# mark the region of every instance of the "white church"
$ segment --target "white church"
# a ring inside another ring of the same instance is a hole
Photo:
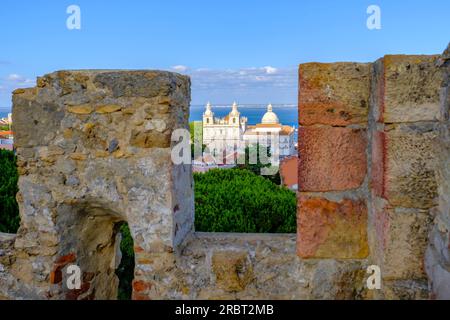
[[[290,156],[295,154],[295,128],[281,124],[277,115],[273,112],[273,108],[271,104],[268,105],[267,110],[259,124],[253,125],[248,125],[248,119],[241,116],[236,103],[233,103],[231,112],[223,118],[215,118],[210,104],[209,102],[203,115],[203,142],[214,156],[217,150],[226,150],[227,153],[237,151],[236,146],[242,146],[244,142],[250,145],[259,143],[271,147],[271,152],[273,155],[275,146],[271,142],[274,137],[278,137],[278,149],[280,158]]]

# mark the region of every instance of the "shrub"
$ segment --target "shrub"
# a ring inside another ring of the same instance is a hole
[[[261,175],[263,168],[269,168],[272,166],[269,162],[271,156],[270,147],[264,147],[259,144],[247,146],[245,149],[245,153],[240,155],[240,159],[239,163],[244,163],[242,164],[238,164],[238,168],[249,170],[255,174],[260,175],[265,178],[278,185],[281,185],[281,178],[279,172],[279,168],[275,168],[278,170],[274,170],[275,174],[273,175]],[[252,164],[250,162],[250,151],[256,156],[256,163]],[[266,148],[265,153],[266,156],[264,160],[263,156],[260,153],[260,148]],[[244,157],[244,159],[241,158]]]
[[[127,223],[123,223],[120,227],[120,232],[122,236],[122,239],[120,244],[120,248],[122,255],[121,263],[120,264],[116,271],[116,275],[118,276],[119,280],[119,285],[118,300],[130,300],[132,293],[132,282],[134,277],[134,273],[135,261],[133,240],[130,231],[129,227]]]
[[[214,232],[274,233],[296,233],[296,198],[295,193],[247,170],[239,169],[224,170],[215,169],[206,173],[194,173],[195,187],[195,227],[197,231]]]
[[[18,191],[17,181],[18,183],[18,175],[16,163],[16,158],[13,152],[6,150],[0,150],[0,232],[12,233],[16,233],[19,227],[20,222],[18,205],[16,199],[16,195]]]

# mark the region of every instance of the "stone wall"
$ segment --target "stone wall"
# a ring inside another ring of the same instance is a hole
[[[186,77],[166,72],[140,71],[60,71],[39,78],[35,88],[15,90],[13,97],[13,126],[20,178],[17,199],[20,207],[21,225],[14,243],[14,262],[9,271],[16,281],[0,286],[2,291],[9,289],[15,297],[34,297],[54,299],[112,299],[117,297],[118,280],[114,272],[120,261],[118,251],[118,226],[122,221],[129,224],[136,248],[136,278],[152,275],[160,263],[157,258],[161,255],[171,255],[176,247],[193,229],[194,212],[191,168],[187,165],[174,165],[171,160],[172,132],[178,128],[188,128],[188,111],[190,100],[190,80]],[[66,269],[69,264],[77,264],[83,272],[83,282],[80,290],[68,290],[65,284]],[[22,283],[27,284],[31,289],[16,293]],[[144,257],[154,259],[144,265]],[[186,187],[176,189],[177,182]]]
[[[372,297],[378,299],[425,299],[430,297],[429,285],[424,266],[425,253],[436,207],[439,185],[441,190],[441,212],[448,213],[447,199],[449,193],[447,188],[449,160],[448,149],[443,148],[448,141],[446,122],[441,125],[441,140],[438,140],[438,122],[448,109],[448,100],[440,101],[443,72],[436,64],[446,57],[434,56],[389,55],[371,64],[343,63],[322,64],[312,63],[301,65],[299,75],[299,117],[300,121],[299,144],[300,165],[299,171],[298,224],[297,254],[305,259],[358,259],[365,264],[376,265],[381,269],[382,289],[373,291]],[[444,272],[449,266],[433,262],[432,270],[436,275],[435,287],[450,287],[450,282]],[[448,242],[439,238],[440,248],[446,248]],[[436,170],[440,170],[441,178],[436,179]],[[438,261],[448,260],[448,253]],[[441,104],[443,109],[440,117]]]
[[[325,64],[317,63],[308,63],[300,66],[299,75],[299,159],[298,236],[297,250],[300,257],[320,259],[328,258],[343,259],[366,259],[369,254],[367,235],[367,140],[367,121],[369,106],[370,80],[370,64],[346,63]]]
[[[437,191],[439,195],[438,201],[438,205],[432,212],[434,220],[434,224],[429,235],[429,243],[426,254],[426,259],[425,263],[428,276],[429,275],[432,298],[439,299],[450,299],[450,116],[450,45],[437,63],[444,73],[444,80],[442,86],[439,132],[439,136],[434,146],[437,154],[437,178],[438,186]]]
[[[298,233],[293,235],[195,233],[192,171],[190,165],[176,165],[171,162],[172,134],[176,128],[188,128],[189,78],[174,73],[151,71],[61,71],[39,78],[36,88],[15,90],[13,112],[20,177],[18,199],[22,223],[17,235],[0,235],[0,299],[114,299],[117,294],[117,280],[114,271],[120,261],[118,227],[123,222],[128,222],[134,240],[136,260],[133,285],[133,299],[410,299],[448,298],[449,185],[448,52],[443,56],[387,56],[373,63],[302,64],[299,70],[299,154]],[[82,269],[83,282],[81,290],[69,290],[66,285],[66,269],[72,263]],[[367,290],[368,265],[379,265],[382,278],[382,290]],[[444,71],[448,77],[442,89]]]
[[[439,56],[419,56],[398,55],[386,56],[374,63],[372,70],[372,95],[369,125],[370,155],[370,202],[369,225],[372,252],[371,261],[381,267],[384,288],[380,294],[380,298],[408,298],[413,299],[428,298],[428,283],[424,268],[424,255],[427,244],[427,239],[432,219],[429,211],[436,205],[437,185],[435,174],[436,157],[433,145],[437,137],[437,122],[439,118],[439,95],[442,78],[442,74],[435,64]]]

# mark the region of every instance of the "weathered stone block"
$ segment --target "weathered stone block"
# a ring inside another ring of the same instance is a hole
[[[225,251],[221,251],[217,252],[214,252],[212,256],[212,269],[216,277],[216,283],[218,287],[231,292],[243,290],[251,281],[253,277],[253,268],[247,252]]]
[[[149,273],[158,278],[154,293],[146,295],[153,297],[162,292],[161,288],[174,278],[175,250],[193,229],[193,210],[192,175],[190,166],[177,166],[171,160],[171,134],[177,128],[188,128],[189,86],[190,82],[187,77],[173,73],[152,71],[101,71],[89,70],[56,72],[40,78],[36,88],[20,90],[14,95],[13,118],[16,133],[17,152],[20,173],[18,201],[22,217],[20,233],[15,242],[15,248],[21,255],[21,260],[10,269],[25,283],[33,283],[45,294],[46,287],[59,289],[52,299],[110,299],[116,297],[118,280],[114,272],[119,262],[117,229],[119,223],[128,222],[136,248],[142,248],[142,253],[137,254],[136,275],[146,277]],[[70,292],[62,285],[65,281],[63,269],[75,259],[75,255],[67,252],[76,253],[76,262],[83,271],[95,276],[89,281],[84,281],[81,290]],[[151,289],[136,281],[134,288],[137,296]],[[30,267],[26,263],[27,259],[40,260]],[[122,108],[131,109],[132,113],[122,113]]]
[[[379,93],[383,96],[377,105],[379,118],[377,120],[386,123],[415,122],[420,121],[435,121],[439,119],[440,105],[440,91],[442,79],[442,73],[436,66],[436,62],[439,56],[434,55],[430,56],[422,55],[386,55],[382,61],[382,69],[375,76],[381,78],[378,83],[381,87]]]
[[[335,191],[359,188],[365,179],[367,166],[366,157],[367,138],[365,129],[338,128],[324,127],[317,128],[309,127],[300,127],[299,132],[299,191]]]
[[[434,145],[437,135],[436,128],[432,125],[423,125],[419,126],[411,125],[400,125],[402,126],[387,127],[386,131],[375,131],[374,135],[372,153],[372,170],[371,185],[376,195],[381,196],[388,200],[392,206],[396,206],[412,208],[429,208],[435,205],[437,194],[437,186],[435,172],[436,167]]]
[[[354,63],[334,63],[330,64],[322,63],[308,63],[300,65],[299,72],[299,119],[300,125],[324,124],[328,125],[343,126],[351,124],[366,124],[367,120],[369,104],[370,80],[370,64]]]
[[[374,201],[375,219],[375,224],[378,246],[377,257],[380,264],[383,279],[389,280],[396,279],[421,279],[426,277],[424,269],[424,256],[428,241],[428,234],[430,230],[432,219],[427,210],[400,208],[392,208],[387,205],[385,201]]]
[[[382,290],[383,294],[381,298],[387,300],[428,300],[430,297],[428,289],[427,279],[423,279],[404,280],[384,281],[382,285]]]
[[[322,198],[303,196],[299,196],[297,218],[298,223],[297,232],[297,252],[300,257],[305,258],[319,258],[354,259],[367,258],[369,251],[367,237],[367,208],[364,200],[353,201],[349,199],[345,199],[340,202],[335,202]]]

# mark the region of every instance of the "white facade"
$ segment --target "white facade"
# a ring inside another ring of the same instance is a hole
[[[276,145],[278,142],[278,153],[280,157],[284,157],[296,154],[295,147],[295,128],[280,124],[278,117],[273,111],[272,105],[269,105],[267,111],[263,117],[260,124],[252,126],[247,125],[248,119],[240,116],[236,103],[233,104],[231,112],[225,118],[215,118],[209,102],[203,115],[203,143],[209,148],[210,152],[213,156],[217,156],[218,150],[226,150],[227,153],[242,150],[247,145],[260,143],[260,145],[271,146],[271,151],[272,155],[276,154]],[[278,141],[272,141],[277,137]]]
[[[281,158],[295,154],[295,128],[289,126],[285,126],[279,123],[278,116],[273,111],[272,105],[269,103],[267,111],[263,117],[261,123],[254,126],[248,126],[248,127],[244,134],[243,139],[250,144],[258,144],[271,147],[270,151],[273,156],[276,152],[276,143],[278,142],[278,153]],[[278,137],[278,141],[272,140]]]
[[[211,108],[211,104],[207,103],[206,110],[203,115],[203,142],[209,149],[212,154],[215,155],[215,150],[227,150],[227,152],[236,150],[235,146],[237,146],[242,138],[247,126],[247,117],[241,117],[236,103],[233,104],[231,112],[224,118],[215,118]]]

